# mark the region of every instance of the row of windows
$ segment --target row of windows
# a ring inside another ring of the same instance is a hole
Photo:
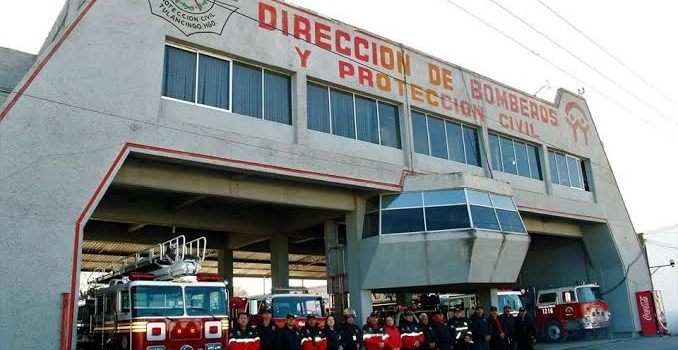
[[[476,166],[481,166],[477,129],[468,126],[444,120],[421,113],[417,112],[412,112],[412,124],[414,139],[414,146],[415,152],[440,158],[447,159]]]
[[[215,57],[199,52],[189,51],[171,46],[165,46],[165,56],[163,86],[163,96],[189,102],[231,111],[239,114],[286,124],[291,124],[291,90],[290,77],[261,68]]]
[[[291,125],[291,77],[265,69],[187,49],[166,45],[163,81],[163,96],[257,118]],[[401,148],[400,122],[397,105],[309,82],[307,92],[308,128],[314,130],[396,148]],[[480,147],[477,129],[422,113],[412,111],[414,152],[481,167]],[[490,132],[489,140],[493,170],[536,179],[543,180],[539,147]],[[559,152],[548,151],[552,183],[579,189],[590,190],[582,160]]]
[[[373,143],[397,148],[401,147],[399,115],[397,106],[370,98],[316,84],[309,83],[307,91],[307,102],[308,128],[314,130]]]
[[[368,199],[364,223],[363,238],[384,234],[412,233],[475,228],[494,231],[499,231],[511,233],[525,233],[526,231],[519,214],[511,197],[490,193],[466,189],[442,190],[418,192],[407,192],[399,194],[385,195]]]

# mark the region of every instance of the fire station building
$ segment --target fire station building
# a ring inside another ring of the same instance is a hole
[[[372,293],[475,292],[486,307],[496,302],[498,288],[547,288],[572,285],[578,280],[599,283],[613,315],[613,332],[634,335],[639,329],[634,292],[652,288],[648,270],[621,195],[585,100],[576,94],[560,89],[554,101],[545,101],[468,70],[368,32],[278,0],[144,0],[134,1],[68,0],[37,57],[7,50],[0,53],[0,82],[4,83],[0,112],[0,246],[3,252],[0,289],[0,337],[4,348],[72,348],[81,271],[93,271],[134,250],[174,235],[206,236],[212,255],[205,267],[231,281],[234,276],[270,276],[275,287],[287,287],[290,278],[326,279],[335,306],[349,303],[362,319],[372,310]]]

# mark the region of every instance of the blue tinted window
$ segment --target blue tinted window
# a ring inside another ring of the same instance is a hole
[[[455,123],[447,122],[445,123],[447,130],[447,138],[449,157],[451,160],[463,163],[467,162],[466,161],[464,151],[464,143],[461,125]]]
[[[426,227],[427,231],[467,228],[470,228],[470,222],[466,205],[459,205],[455,206],[448,206],[432,207],[426,208]]]
[[[446,159],[448,158],[447,147],[447,143],[445,135],[445,129],[444,122],[441,120],[436,118],[432,118],[428,118],[428,128],[431,151],[431,155],[437,157]]]
[[[472,205],[470,207],[471,213],[473,220],[474,227],[477,228],[492,230],[501,230],[499,225],[493,208],[490,208]]]
[[[165,49],[163,83],[163,95],[167,97],[178,99],[191,102],[195,102],[196,57],[196,53],[183,50],[168,46]]]
[[[566,158],[566,156],[562,154],[556,152],[557,170],[558,168],[559,183],[562,185],[566,186],[570,186],[570,183],[568,171],[568,166]]]
[[[521,142],[514,141],[515,152],[516,156],[516,162],[518,171],[518,175],[526,177],[531,177],[530,171],[530,167],[528,159],[527,148],[525,144]]]
[[[426,116],[423,114],[415,112],[412,112],[412,122],[415,152],[423,154],[429,155],[429,144],[428,137]]]
[[[551,177],[551,182],[555,184],[559,184],[558,170],[557,166],[557,162],[555,153],[552,151],[548,151],[549,166]]]
[[[468,202],[471,204],[487,206],[492,206],[492,203],[491,203],[489,194],[487,192],[483,192],[471,190],[467,190]]]
[[[497,208],[509,210],[516,210],[515,206],[511,197],[500,195],[495,194],[491,194],[492,201],[494,205],[495,208]]]
[[[466,160],[467,164],[476,166],[480,166],[481,164],[478,142],[477,129],[471,128],[464,126],[463,128],[464,140],[465,144]]]
[[[363,230],[363,238],[375,236],[379,235],[379,212],[378,211],[365,214]]]
[[[331,114],[332,118],[333,134],[346,137],[355,138],[355,128],[354,111],[353,98],[352,94],[339,91],[333,89],[331,92]]]
[[[234,62],[233,67],[233,112],[257,118],[262,118],[262,110],[263,106],[262,97],[262,72],[260,68],[253,67],[239,63]]]
[[[400,128],[398,112],[398,107],[390,104],[379,102],[379,119],[380,125],[381,145],[399,148],[401,147],[400,140]]]
[[[330,133],[329,97],[328,89],[314,84],[309,84],[307,90],[307,121],[309,129]]]
[[[570,177],[571,182],[571,186],[577,188],[584,188],[580,177],[581,170],[580,172],[580,163],[578,159],[571,157],[567,157],[567,161]]]
[[[508,173],[517,174],[517,169],[515,156],[514,152],[513,141],[507,138],[501,137],[500,140],[502,157],[503,171]]]
[[[230,95],[229,91],[230,87],[230,62],[209,56],[203,55],[199,55],[199,60],[198,103],[214,107],[225,109],[229,109]]]
[[[386,210],[382,211],[382,234],[402,233],[411,232],[419,232],[424,231],[424,219],[423,208],[417,208],[415,209],[408,209]]]
[[[427,206],[439,205],[454,204],[462,204],[466,203],[465,195],[463,189],[453,189],[455,190],[450,190],[428,191],[424,192],[424,204]]]
[[[492,161],[492,170],[503,171],[502,164],[500,145],[499,138],[496,134],[490,134],[489,137],[490,149]]]
[[[541,170],[539,153],[539,149],[532,145],[527,145],[528,151],[528,160],[530,167],[531,172],[530,176],[535,179],[541,180],[543,179]]]
[[[497,216],[501,225],[502,231],[511,232],[516,232],[525,233],[525,229],[522,223],[518,212],[505,210],[497,209]]]
[[[291,86],[289,76],[282,75],[267,71],[264,72],[264,97],[265,119],[268,120],[285,124],[291,124]]]
[[[412,192],[408,193],[404,193],[391,195],[382,195],[382,208],[387,209],[422,206],[422,196],[421,192]]]
[[[368,99],[362,97],[356,96],[355,101],[357,133],[357,139],[373,143],[379,143],[377,108],[376,100]]]

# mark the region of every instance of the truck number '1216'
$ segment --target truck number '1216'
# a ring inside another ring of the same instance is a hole
[[[549,314],[553,314],[554,312],[554,308],[552,307],[547,307],[545,308],[541,308],[541,310],[544,315]]]

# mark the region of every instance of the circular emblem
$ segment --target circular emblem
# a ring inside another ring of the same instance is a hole
[[[210,11],[215,4],[213,0],[174,0],[175,4],[184,11],[195,14],[199,14],[204,13]]]
[[[189,345],[184,345],[179,349],[182,350],[193,350],[193,347]]]

